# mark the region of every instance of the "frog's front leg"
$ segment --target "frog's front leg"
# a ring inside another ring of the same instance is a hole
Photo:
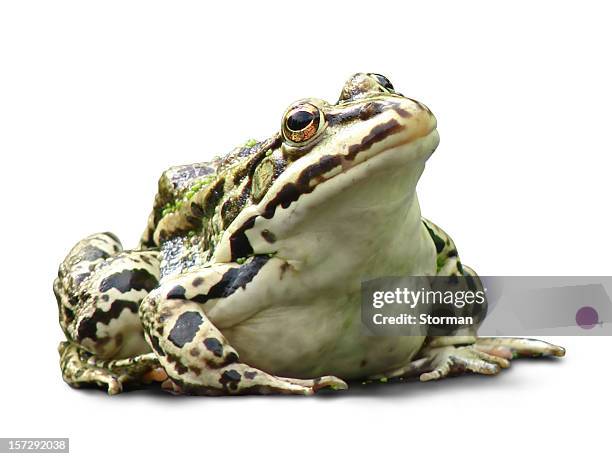
[[[276,393],[309,395],[322,388],[347,389],[346,382],[332,376],[325,376],[313,379],[297,379],[275,376],[241,362],[238,353],[204,312],[215,302],[214,307],[224,309],[223,301],[236,292],[245,289],[248,294],[248,285],[269,257],[265,255],[253,258],[241,265],[236,263],[217,264],[194,273],[184,274],[172,279],[164,280],[161,287],[151,292],[143,302],[140,312],[147,339],[174,385],[174,392],[207,395],[242,394],[265,394]]]

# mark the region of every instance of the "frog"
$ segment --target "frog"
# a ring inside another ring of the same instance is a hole
[[[58,345],[63,380],[72,387],[100,386],[112,395],[133,387],[154,383],[175,394],[206,395],[262,394],[313,394],[323,390],[346,390],[349,383],[413,378],[428,381],[469,373],[495,375],[517,357],[564,356],[565,348],[528,338],[478,337],[476,324],[441,336],[372,336],[362,331],[360,293],[363,280],[392,276],[429,276],[459,279],[472,290],[483,286],[475,271],[461,262],[454,241],[440,227],[422,216],[415,188],[428,160],[439,144],[436,118],[427,106],[396,91],[389,79],[377,73],[356,73],[343,86],[336,104],[315,98],[298,99],[283,112],[279,131],[263,141],[250,141],[210,161],[171,167],[160,176],[152,210],[138,246],[127,250],[112,232],[94,233],[75,244],[61,264],[53,285],[65,340]],[[486,303],[477,314],[486,315]]]

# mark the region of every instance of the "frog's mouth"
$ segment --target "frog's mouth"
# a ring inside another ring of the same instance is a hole
[[[316,193],[317,188],[326,183],[343,181],[348,188],[358,181],[383,170],[412,169],[420,169],[436,148],[439,142],[439,136],[434,122],[426,126],[406,126],[393,118],[388,121],[375,125],[366,136],[344,148],[342,153],[322,156],[301,170],[293,182],[285,183],[276,194],[270,189],[272,197],[266,204],[262,214],[268,218],[273,216],[273,208],[279,205],[286,208],[302,195]]]

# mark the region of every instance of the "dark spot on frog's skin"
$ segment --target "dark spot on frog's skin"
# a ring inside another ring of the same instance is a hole
[[[191,356],[196,357],[198,357],[200,354],[200,352],[198,348],[192,347],[189,352]]]
[[[220,177],[216,182],[209,190],[205,195],[203,203],[201,207],[203,211],[203,216],[207,218],[211,218],[214,214],[216,208],[218,204],[222,198],[225,184],[225,179]],[[193,215],[197,218],[197,215]]]
[[[109,301],[109,296],[108,294],[104,294],[100,296],[100,301],[105,302]]]
[[[147,255],[142,255],[141,258],[142,261],[147,264],[151,266],[153,266],[152,258]]]
[[[191,215],[187,215],[185,218],[185,219],[191,226],[196,227],[200,227],[201,223],[201,219]]]
[[[103,232],[105,233],[101,233],[114,241],[118,243],[120,243],[119,238],[117,236],[110,232]]]
[[[462,274],[464,273],[462,264],[461,263],[458,259],[456,264],[458,271]]]
[[[326,116],[327,121],[330,126],[333,126],[353,121],[358,118],[363,121],[370,119],[389,108],[395,109],[398,108],[398,104],[393,102],[386,102],[372,101],[362,105],[357,105],[353,106],[349,109],[344,109],[340,111],[330,111]]]
[[[228,387],[233,390],[237,389],[238,384],[241,380],[241,376],[238,371],[231,369],[233,370],[228,370],[223,372],[218,382],[227,388]]]
[[[204,278],[202,277],[195,277],[197,278],[193,279],[192,284],[193,287],[198,287],[204,283]]]
[[[144,290],[149,292],[157,286],[158,282],[157,278],[148,271],[144,269],[136,269],[134,270],[125,270],[112,274],[101,281],[99,291],[102,292],[106,292],[113,288],[117,288],[121,293],[125,293],[131,290]]]
[[[219,282],[212,286],[206,294],[200,294],[190,299],[199,303],[204,303],[211,299],[228,297],[240,288],[246,288],[246,286],[257,274],[260,270],[271,258],[266,255],[253,257],[250,262],[244,264],[237,268],[232,268],[225,272]]]
[[[87,246],[79,252],[81,260],[86,261],[95,261],[101,259],[105,259],[109,257],[108,253],[94,246]]]
[[[177,347],[181,348],[186,344],[192,341],[199,329],[203,321],[202,315],[200,313],[193,311],[187,311],[180,315],[177,320],[168,337],[171,342]]]
[[[254,379],[257,375],[257,372],[255,371],[245,371],[244,374],[245,378],[250,380]]]
[[[454,250],[450,250],[447,254],[447,257],[450,258],[458,256],[458,254],[457,250],[453,249]]]
[[[256,215],[246,220],[244,224],[230,237],[230,244],[232,256],[232,259],[242,258],[248,256],[253,253],[253,249],[245,233],[245,232],[253,227],[255,223]]]
[[[180,359],[176,356],[171,354],[167,354],[167,358],[166,356],[168,362],[174,364],[174,366],[178,374],[181,375],[187,372],[188,371],[188,367],[181,363]]]
[[[287,270],[291,268],[291,266],[288,261],[284,261],[282,265],[280,267],[280,279],[282,279]]]
[[[276,242],[276,236],[272,232],[267,229],[264,229],[261,233],[262,238],[269,243],[273,243]]]
[[[119,245],[115,244],[114,243],[113,248],[114,252],[119,252],[121,249]]]
[[[191,202],[191,209],[192,215],[196,218],[201,219],[204,215],[204,210],[201,205],[195,202]]]
[[[368,149],[376,143],[381,141],[402,129],[401,124],[394,119],[391,119],[372,128],[370,132],[358,143],[349,146],[346,158],[350,160],[354,160],[358,153]]]
[[[167,294],[166,298],[169,299],[186,299],[185,295],[186,291],[186,290],[183,286],[179,285],[177,285],[172,288]]]
[[[225,367],[231,364],[235,363],[239,361],[239,357],[237,353],[232,351],[225,354],[225,358],[221,362],[215,359],[211,359],[204,357],[201,360],[207,367],[216,369]]]
[[[74,312],[70,309],[64,306],[62,308],[66,322],[72,322],[75,316]]]
[[[298,177],[295,184],[290,183],[284,186],[276,197],[269,202],[262,216],[268,219],[273,217],[276,209],[279,205],[283,208],[288,208],[292,202],[296,201],[303,194],[309,193],[314,189],[314,185],[310,185],[312,181],[320,177],[327,172],[342,164],[342,157],[339,155],[334,156],[330,155],[325,155],[318,162],[309,166],[302,171]]]
[[[221,207],[220,213],[223,224],[223,228],[227,228],[239,213],[242,209],[240,199],[235,198],[226,200]]]
[[[91,275],[91,273],[89,272],[87,273],[83,273],[79,274],[74,277],[74,281],[77,285],[81,283]]]
[[[388,79],[388,78],[383,75],[375,73],[369,73],[368,75],[376,80],[381,86],[390,91],[394,92],[394,88],[392,84]]]
[[[215,355],[215,356],[220,357],[223,355],[223,346],[220,341],[215,338],[207,338],[203,341],[205,346],[205,347]]]
[[[442,252],[446,245],[443,239],[438,236],[427,224],[428,223],[423,222],[434,243],[436,250],[438,254]]]
[[[82,319],[78,326],[77,335],[77,340],[81,341],[86,338],[89,338],[95,341],[98,341],[97,332],[97,325],[100,323],[108,325],[112,319],[116,319],[120,316],[124,309],[129,309],[134,315],[138,313],[139,304],[133,301],[119,300],[115,300],[107,311],[100,309],[96,309],[90,317]]]
[[[193,366],[188,366],[189,371],[190,371],[196,375],[197,376],[199,376],[201,373],[201,369],[199,367]]]
[[[402,118],[409,118],[413,115],[412,114],[404,109],[397,105],[393,107],[394,111],[399,114]]]

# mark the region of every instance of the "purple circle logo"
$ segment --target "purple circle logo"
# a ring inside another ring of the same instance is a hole
[[[592,329],[599,321],[598,313],[593,307],[589,306],[584,306],[577,310],[575,319],[578,326],[584,329]]]

